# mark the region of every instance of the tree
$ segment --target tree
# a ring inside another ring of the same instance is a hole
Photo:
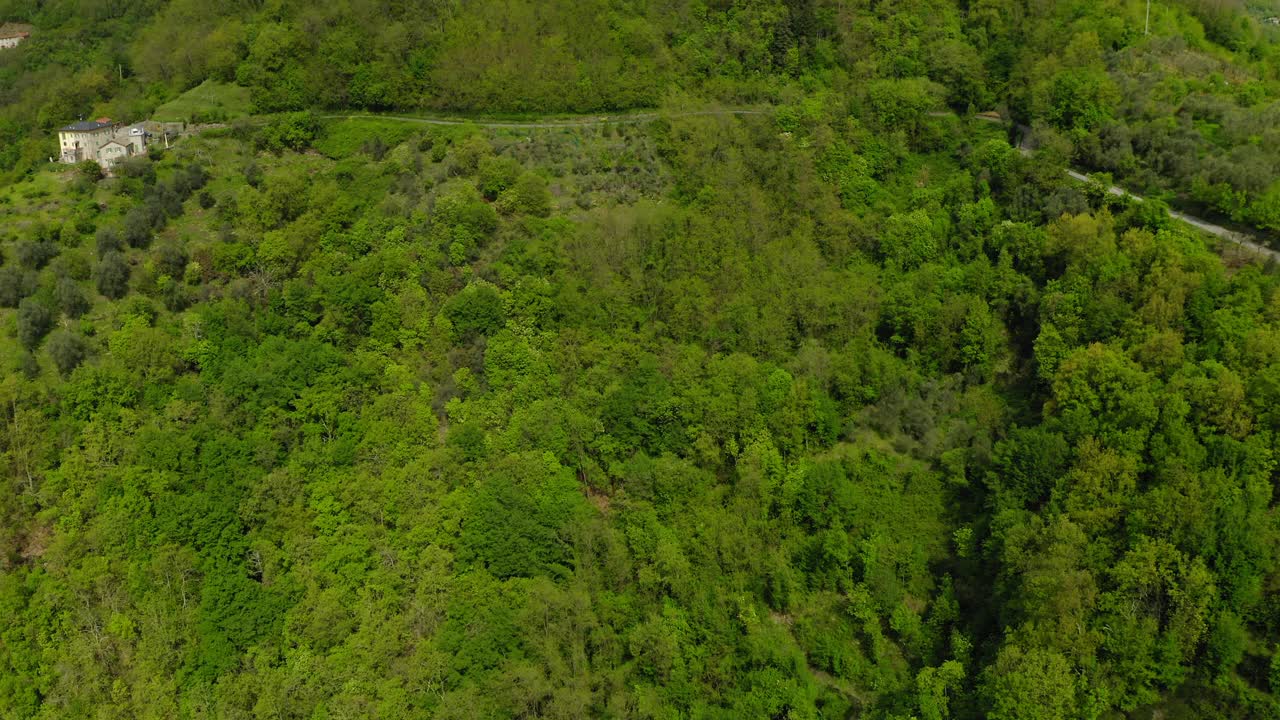
[[[1053,381],[1053,400],[1045,407],[1060,418],[1068,438],[1074,443],[1088,435],[1093,435],[1117,448],[1132,452],[1141,451],[1159,414],[1151,378],[1123,354],[1104,345],[1096,343],[1086,348],[1080,348],[1062,361]]]
[[[514,185],[521,174],[522,168],[516,160],[504,156],[486,155],[480,159],[478,166],[478,174],[477,183],[480,190],[487,199],[494,200],[502,193]]]
[[[873,116],[880,126],[890,131],[901,130],[913,135],[926,113],[939,105],[945,93],[940,86],[922,77],[875,80],[867,85],[867,101]]]
[[[951,660],[936,668],[930,667],[921,670],[917,677],[918,704],[922,720],[945,720],[950,717],[949,706],[949,695],[955,692],[965,676],[965,670],[961,663]]]
[[[504,194],[500,201],[502,208],[506,211],[526,214],[538,217],[546,217],[550,215],[552,199],[548,187],[547,181],[540,175],[530,172],[525,172],[519,176],[513,187]]]
[[[19,243],[16,247],[16,255],[19,262],[23,267],[34,270],[39,270],[59,254],[59,249],[55,243],[47,238]]]
[[[278,153],[286,150],[300,151],[310,146],[320,131],[320,124],[315,114],[309,111],[286,113],[270,121],[260,132],[258,140],[260,147]]]
[[[10,308],[17,307],[20,301],[35,291],[36,287],[36,279],[35,274],[18,267],[7,266],[0,268],[0,307],[6,307]]]
[[[98,229],[95,235],[95,241],[98,257],[102,258],[106,253],[114,251],[118,252],[124,250],[125,244],[118,230],[113,227],[106,226]]]
[[[69,278],[61,278],[56,285],[55,292],[58,307],[63,313],[72,318],[77,318],[84,314],[90,307],[89,302],[77,283]]]
[[[90,183],[95,183],[103,178],[104,174],[102,168],[97,161],[90,160],[86,160],[76,164],[76,171],[79,178]]]
[[[79,334],[67,329],[59,329],[50,336],[47,345],[49,353],[60,373],[64,378],[82,363],[86,356],[87,352],[86,344]]]
[[[134,248],[144,248],[150,245],[156,225],[155,220],[154,209],[147,206],[140,206],[131,209],[125,216],[123,227],[123,238],[128,245]]]
[[[444,304],[443,312],[452,323],[454,336],[462,341],[480,335],[489,335],[501,328],[505,321],[502,298],[494,287],[486,283],[474,283],[452,297]]]
[[[38,346],[41,341],[53,326],[53,314],[44,304],[35,298],[26,298],[19,304],[17,316],[18,338],[24,347],[31,350]]]
[[[130,271],[129,267],[123,256],[118,252],[110,251],[99,261],[96,272],[98,292],[111,299],[117,299],[122,297],[128,292]]]
[[[185,250],[177,244],[164,244],[159,247],[155,255],[155,266],[158,273],[180,281],[183,277],[189,258]]]
[[[985,676],[985,690],[990,708],[986,716],[992,720],[1067,720],[1074,717],[1078,704],[1074,671],[1064,656],[1054,651],[1037,648],[1024,649],[1016,644],[1007,641]]]

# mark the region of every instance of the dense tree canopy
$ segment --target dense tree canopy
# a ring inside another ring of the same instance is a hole
[[[1170,219],[1158,202],[1138,204],[1064,176],[1074,162],[1266,228],[1276,194],[1276,46],[1253,6],[1190,1],[1153,6],[1151,36],[1142,34],[1144,2],[852,2],[100,3],[0,0],[0,17],[33,22],[33,38],[0,64],[0,448],[0,717],[279,718],[1274,718],[1280,715],[1280,565],[1275,476],[1280,395],[1280,279],[1273,267]],[[206,80],[247,88],[257,117],[189,137],[111,173],[46,166],[47,130],[81,113],[138,114]],[[383,118],[329,119],[323,108],[520,112],[608,111],[659,106],[654,118],[559,127],[429,126]],[[994,106],[1032,128],[1039,150],[1021,154],[1005,126],[968,117]],[[759,115],[684,114],[691,100],[760,105]]]

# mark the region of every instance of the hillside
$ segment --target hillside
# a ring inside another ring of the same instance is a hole
[[[1265,3],[1155,3],[1144,35],[1145,3],[586,2],[96,3],[0,0],[0,19],[32,23],[31,41],[0,55],[0,643],[0,718],[687,718],[1103,720],[1280,718],[1280,534],[1275,497],[1280,376],[1280,279],[1272,262],[1169,218],[1168,204],[1266,232],[1280,230],[1280,70]],[[115,167],[49,164],[53,129],[80,115],[221,123]],[[1008,126],[971,117],[991,107],[1032,128],[1037,151],[1021,153]],[[1151,197],[1143,203],[1107,192],[1111,180]],[[1094,182],[1073,181],[1069,166],[1097,172]]]

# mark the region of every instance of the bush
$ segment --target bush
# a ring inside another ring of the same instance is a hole
[[[105,254],[97,266],[97,289],[103,295],[112,299],[118,299],[127,294],[129,286],[130,269],[124,258],[119,252],[112,251]]]
[[[95,183],[103,178],[104,175],[101,166],[96,162],[92,160],[86,160],[76,164],[76,174],[79,179],[91,183]]]
[[[115,174],[123,178],[141,180],[145,186],[155,182],[155,172],[153,160],[157,158],[156,151],[152,150],[149,154],[131,157],[123,160],[113,167]]]
[[[22,345],[30,351],[38,346],[40,342],[53,326],[53,315],[49,308],[35,298],[25,298],[19,305],[17,316],[18,338]]]

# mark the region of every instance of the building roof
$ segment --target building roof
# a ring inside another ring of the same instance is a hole
[[[31,32],[34,28],[29,23],[9,22],[0,23],[0,38],[24,37],[29,37]]]
[[[62,131],[89,132],[111,127],[110,121],[105,122],[95,121],[80,121],[61,128]]]

